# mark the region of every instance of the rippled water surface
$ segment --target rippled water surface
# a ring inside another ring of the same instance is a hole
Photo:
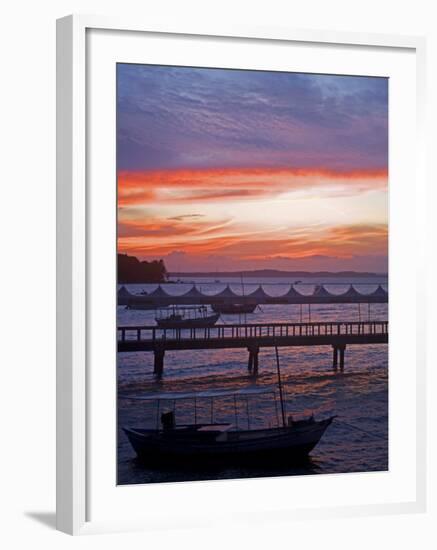
[[[164,376],[159,382],[153,375],[153,353],[118,353],[118,423],[118,484],[124,484],[305,474],[380,471],[388,469],[388,345],[350,346],[346,349],[344,373],[334,374],[332,368],[332,350],[330,346],[280,348],[281,371],[285,390],[287,413],[299,418],[314,413],[316,419],[334,414],[339,415],[310,456],[309,462],[299,466],[269,465],[263,468],[205,468],[193,470],[148,469],[135,461],[135,454],[120,427],[127,426],[156,427],[159,412],[173,408],[174,401],[161,401],[159,411],[155,401],[135,401],[128,397],[171,391],[199,391],[213,388],[231,390],[253,386],[268,387],[277,385],[274,348],[261,348],[259,356],[259,375],[255,378],[249,375],[247,368],[248,353],[246,349],[166,352]],[[251,428],[277,426],[277,408],[272,394],[237,398],[237,417],[232,396],[214,398],[213,413],[215,422],[232,422],[245,430],[248,426],[248,411]],[[369,311],[367,305],[311,305],[311,321],[387,320],[387,304],[372,304]],[[300,306],[286,305],[262,305],[260,309],[240,321],[238,316],[223,315],[219,323],[252,322],[300,322]],[[377,281],[364,279],[320,281],[305,279],[298,288],[303,293],[312,293],[312,283],[325,282],[328,290],[338,293],[345,292],[350,282],[357,283],[356,289],[363,293],[372,292],[377,286]],[[155,311],[132,311],[118,306],[118,325],[154,325]],[[258,281],[251,279],[244,283],[245,293],[251,293],[261,282],[266,292],[272,295],[284,294],[293,280],[279,279],[265,279]],[[195,283],[205,293],[217,293],[229,282],[236,292],[242,292],[241,283],[235,279],[222,279],[220,284],[200,278]],[[192,400],[178,400],[176,404],[177,423],[194,421],[194,405]],[[211,418],[211,400],[200,398],[197,402],[197,421],[209,422]],[[166,284],[166,291],[176,295],[187,291],[193,284]],[[157,285],[126,285],[131,292],[152,291]],[[303,305],[303,321],[308,320],[308,307]]]

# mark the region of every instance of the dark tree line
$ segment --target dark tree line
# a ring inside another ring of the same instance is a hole
[[[139,261],[136,257],[125,254],[118,254],[118,284],[139,283],[158,283],[165,282],[167,278],[167,272],[163,259],[150,261]]]

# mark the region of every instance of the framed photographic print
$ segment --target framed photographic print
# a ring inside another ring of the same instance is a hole
[[[328,514],[420,511],[425,503],[425,433],[423,305],[416,284],[424,269],[420,214],[424,199],[421,146],[424,43],[418,38],[261,29],[175,29],[101,18],[73,16],[58,21],[58,433],[58,529],[71,533],[168,525],[205,525],[248,518],[322,517]]]

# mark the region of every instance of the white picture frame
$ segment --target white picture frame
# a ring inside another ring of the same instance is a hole
[[[271,43],[312,43],[320,46],[339,45],[346,47],[394,49],[411,53],[415,56],[416,74],[416,156],[414,160],[416,205],[415,221],[418,236],[425,223],[418,213],[424,209],[425,193],[423,130],[424,106],[425,44],[423,37],[344,33],[277,28],[209,28],[201,27],[179,28],[168,25],[159,26],[136,20],[75,15],[58,20],[57,25],[57,412],[57,529],[72,534],[151,527],[144,512],[142,517],[116,519],[112,516],[96,521],[89,515],[89,490],[91,471],[89,423],[88,412],[90,405],[90,339],[88,330],[90,310],[89,233],[90,211],[88,179],[89,175],[87,142],[88,92],[87,33],[92,30],[151,34],[163,38],[175,36],[222,37],[228,40],[261,40]],[[315,518],[336,515],[418,512],[425,510],[426,494],[425,431],[426,427],[424,297],[423,286],[417,285],[415,304],[417,311],[416,334],[415,391],[416,410],[415,481],[415,497],[407,501],[302,509],[293,506],[274,511],[276,516]],[[416,235],[417,278],[423,283],[425,270],[425,252]],[[259,517],[263,506],[253,503],[253,518]],[[160,516],[158,510],[154,525],[159,525]],[[167,497],[174,488],[166,486]],[[204,492],[211,483],[202,483]],[[171,520],[176,524],[177,520],[170,514]],[[137,494],[141,487],[132,488]]]

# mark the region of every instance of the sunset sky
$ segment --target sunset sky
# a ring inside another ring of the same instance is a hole
[[[117,77],[118,250],[145,259],[163,258],[170,271],[215,271],[269,268],[293,270],[331,270],[387,271],[388,99],[388,80],[380,78],[356,77],[213,69],[201,69],[119,64]]]

